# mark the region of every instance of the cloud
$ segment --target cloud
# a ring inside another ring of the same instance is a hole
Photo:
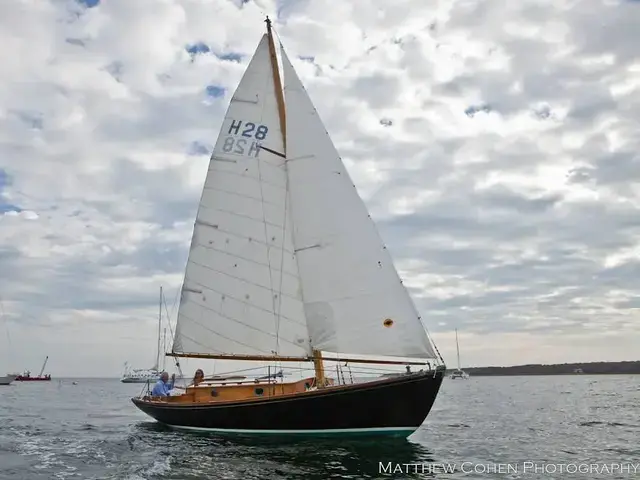
[[[195,213],[211,150],[227,104],[262,33],[264,13],[276,19],[275,26],[390,249],[436,343],[450,364],[455,360],[454,328],[459,328],[465,364],[515,364],[524,362],[634,359],[640,339],[638,276],[640,141],[636,131],[640,108],[640,63],[636,43],[640,6],[632,1],[469,3],[364,0],[351,4],[322,0],[260,1],[33,1],[4,2],[0,10],[0,293],[12,339],[11,369],[36,368],[47,353],[56,375],[118,375],[124,361],[147,366],[154,358],[158,286],[165,285],[170,308],[182,279]]]

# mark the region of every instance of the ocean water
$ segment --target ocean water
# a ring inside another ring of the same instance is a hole
[[[407,440],[310,440],[280,441],[225,437],[173,431],[162,427],[136,409],[129,399],[140,392],[144,385],[127,385],[115,380],[85,379],[65,379],[42,383],[20,383],[0,388],[0,479],[30,480],[49,479],[313,479],[346,478],[350,479],[421,478],[467,479],[476,478],[577,478],[640,479],[640,376],[473,377],[466,380],[445,380],[436,404],[424,425]]]

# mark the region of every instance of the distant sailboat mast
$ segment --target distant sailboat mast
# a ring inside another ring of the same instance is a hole
[[[456,337],[457,356],[457,365],[459,371],[461,369],[460,356],[459,346],[458,339],[458,332],[456,327],[455,331]]]
[[[160,363],[161,341],[161,336],[162,314],[163,287],[160,285],[159,296],[159,307],[158,324],[157,347],[157,351],[156,360],[154,368],[157,372],[160,368]]]
[[[457,355],[457,370],[453,371],[450,377],[451,378],[455,379],[456,378],[467,378],[468,374],[461,369],[460,354],[457,327],[455,330],[456,343]]]
[[[166,326],[163,330],[163,341],[162,343],[163,347],[163,351],[166,351]],[[161,358],[163,358],[162,363],[162,370],[165,371],[166,367],[166,355],[165,355]]]

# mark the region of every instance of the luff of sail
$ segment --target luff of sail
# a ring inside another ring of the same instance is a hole
[[[371,218],[293,66],[281,44],[287,131],[286,150],[295,248],[302,288],[306,317],[313,348],[330,352],[382,356],[437,358],[417,311],[393,264],[390,254],[384,245]]]
[[[287,356],[304,360],[311,355],[308,330],[301,298],[298,272],[292,241],[283,144],[268,37],[264,34],[232,98],[213,151],[199,206],[186,268],[179,308],[173,352],[182,353],[252,357]]]

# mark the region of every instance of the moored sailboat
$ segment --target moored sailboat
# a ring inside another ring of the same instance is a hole
[[[153,367],[148,369],[132,369],[126,361],[123,375],[120,381],[123,383],[147,383],[149,382],[154,383],[158,381],[160,374],[157,368]]]
[[[150,368],[132,369],[126,361],[123,375],[121,379],[121,383],[153,383],[157,382],[161,374],[160,367],[160,357],[161,347],[160,342],[161,340],[160,333],[162,326],[162,314],[163,292],[162,286],[160,288],[159,301],[158,325],[156,358],[154,366]]]
[[[450,376],[451,380],[452,379],[462,378],[465,379],[469,377],[469,375],[461,369],[460,359],[460,355],[458,339],[458,333],[456,328],[455,330],[456,341],[457,357],[457,369],[452,372]]]
[[[142,396],[131,399],[136,406],[160,422],[176,428],[233,433],[265,434],[342,434],[349,433],[409,435],[422,425],[437,397],[446,369],[419,316],[368,213],[310,99],[285,52],[280,44],[284,81],[282,86],[270,21],[266,30],[233,96],[214,148],[197,213],[184,279],[171,357],[267,362],[279,367],[289,362],[313,362],[314,375],[294,381],[274,380],[271,375],[253,380],[235,379],[186,387],[185,394],[167,397]],[[417,365],[422,369],[403,375],[354,384],[327,377],[324,362]]]

